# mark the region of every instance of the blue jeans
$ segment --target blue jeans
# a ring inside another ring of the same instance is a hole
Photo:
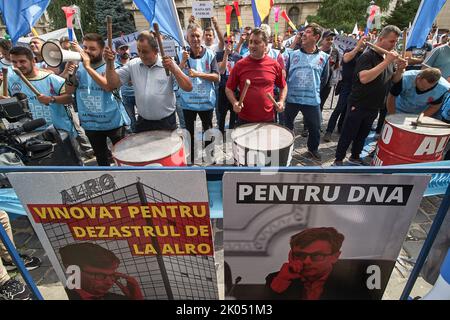
[[[309,132],[307,144],[308,150],[313,151],[317,151],[319,147],[320,141],[320,131],[321,115],[320,106],[314,106],[297,104],[286,102],[285,117],[285,123],[286,127],[293,131],[294,129],[294,121],[299,111],[303,114],[305,126],[307,127]]]
[[[131,121],[130,127],[133,132],[134,130],[134,129],[136,121],[136,115],[135,104],[136,106],[135,100],[135,96],[122,96],[122,100],[126,111]]]

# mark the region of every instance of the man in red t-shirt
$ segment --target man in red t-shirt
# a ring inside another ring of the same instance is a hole
[[[281,67],[278,62],[272,59],[266,55],[268,42],[268,36],[262,29],[256,28],[251,33],[249,44],[250,55],[236,63],[236,64],[229,77],[226,87],[226,93],[227,97],[233,106],[234,111],[238,114],[238,125],[257,122],[274,122],[274,107],[270,99],[266,97],[266,93],[273,95],[274,86],[280,87],[280,97],[275,111],[284,112],[284,103],[287,92],[286,82],[283,76]],[[240,105],[233,92],[238,88],[242,92],[247,78],[252,82],[248,90],[242,105]]]

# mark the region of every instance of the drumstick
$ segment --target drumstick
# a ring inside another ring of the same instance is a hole
[[[366,42],[367,46],[368,45],[380,53],[385,54],[385,55],[389,54],[389,51],[386,50],[376,45],[369,42]],[[401,56],[397,57],[401,60],[406,60],[401,57]]]
[[[112,16],[108,15],[106,18],[107,28],[107,42],[108,46],[112,51]],[[107,60],[107,67],[110,69],[114,69],[114,62],[109,60]]]
[[[251,83],[252,82],[248,79],[246,79],[244,87],[242,92],[240,96],[239,103],[240,106],[244,105],[243,104],[244,99],[247,93],[249,87]]]
[[[159,30],[159,26],[158,23],[154,23],[153,26],[157,40],[160,52],[162,59],[165,55],[163,45],[161,39]],[[166,68],[165,67],[166,75],[169,76],[170,76],[170,71]]]
[[[278,104],[274,98],[270,93],[266,93],[266,97],[270,99],[273,104],[273,106],[277,109],[279,107]]]
[[[13,70],[22,80],[36,96],[40,96],[42,95],[31,83],[23,74],[19,69],[15,68],[13,68]]]
[[[3,84],[3,96],[5,96],[5,97],[9,95],[8,92],[8,68],[2,68]]]
[[[406,43],[407,37],[407,29],[405,28],[403,32],[402,47],[402,58],[405,59],[406,51],[406,47],[407,41]]]

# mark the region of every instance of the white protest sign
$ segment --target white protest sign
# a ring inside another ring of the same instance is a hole
[[[348,49],[352,49],[356,46],[357,42],[357,40],[351,37],[349,37],[342,35],[337,35],[334,39],[334,45],[339,52],[341,56],[343,55],[344,51]]]
[[[166,56],[174,57],[177,55],[176,52],[175,41],[173,40],[163,40],[162,42],[163,44],[164,52]]]
[[[214,16],[213,11],[213,2],[211,1],[195,1],[193,2],[192,3],[192,13],[195,18],[210,18]]]

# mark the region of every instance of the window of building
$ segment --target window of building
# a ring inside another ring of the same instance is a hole
[[[235,10],[233,10],[231,16],[231,22],[230,27],[231,25],[231,31],[238,30],[239,30],[239,24],[237,16]]]
[[[183,12],[182,12],[178,10],[179,11],[177,11],[180,22],[181,28],[184,29],[185,27],[184,16]]]
[[[288,15],[292,22],[293,22],[297,27],[300,22],[299,20],[300,16],[300,12],[299,8],[294,6],[289,9]],[[288,25],[287,26],[288,28]]]

